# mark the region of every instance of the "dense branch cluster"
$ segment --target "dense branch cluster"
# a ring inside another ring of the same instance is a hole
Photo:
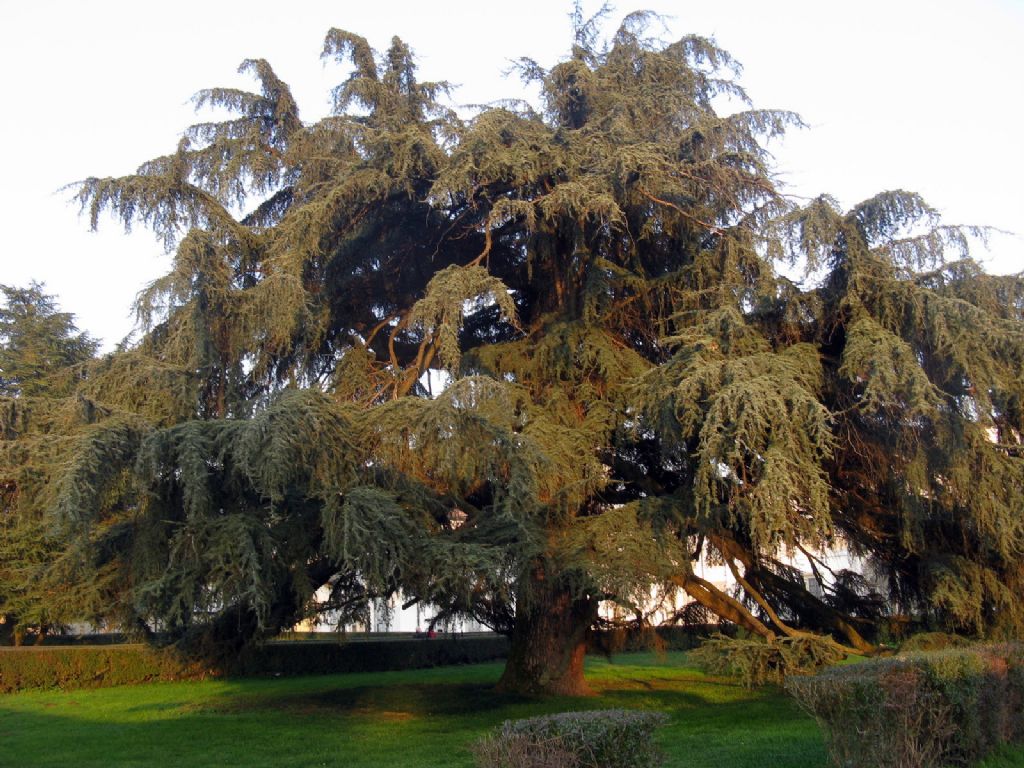
[[[187,129],[176,151],[123,178],[86,179],[76,191],[94,226],[103,210],[148,226],[174,251],[173,269],[140,297],[141,342],[96,361],[72,394],[19,392],[2,407],[5,518],[44,519],[62,542],[59,558],[32,571],[40,595],[63,583],[80,610],[178,634],[211,627],[222,619],[271,633],[315,609],[313,591],[332,584],[331,607],[356,616],[369,597],[399,591],[510,631],[525,648],[534,628],[571,646],[603,598],[634,607],[655,587],[683,590],[713,612],[763,634],[818,631],[865,649],[880,613],[904,612],[969,631],[1022,628],[1024,500],[1024,282],[984,274],[966,253],[973,231],[943,226],[918,195],[886,191],[844,213],[827,195],[802,205],[785,198],[773,180],[764,141],[800,124],[795,114],[750,108],[734,79],[739,66],[711,41],[693,36],[668,44],[645,37],[649,14],[632,14],[605,44],[594,21],[579,19],[572,54],[550,69],[523,59],[519,71],[542,86],[540,108],[505,101],[464,119],[441,103],[447,84],[417,82],[410,48],[396,38],[383,54],[349,31],[330,30],[322,54],[351,66],[334,93],[332,115],[304,123],[288,88],[262,59],[242,63],[259,90],[210,89],[197,95],[195,105],[227,108],[236,117]],[[887,602],[851,574],[818,571],[825,597],[814,597],[780,559],[782,549],[810,551],[845,541],[886,578]],[[742,590],[728,595],[693,572],[700,556],[728,564]],[[801,266],[818,279],[797,284],[776,272],[780,260]],[[511,665],[544,677],[514,652]],[[715,111],[727,96],[740,111]],[[572,626],[551,625],[559,611]]]

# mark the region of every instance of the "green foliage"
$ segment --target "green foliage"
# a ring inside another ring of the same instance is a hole
[[[816,676],[790,678],[786,688],[817,719],[826,736],[831,755],[837,766],[864,767],[958,765],[975,763],[1000,745],[1022,740],[1021,716],[1024,712],[1024,657],[1018,644],[1006,644],[903,655],[828,669]]]
[[[63,690],[138,684],[157,681],[202,679],[215,674],[201,663],[185,660],[173,651],[141,645],[105,645],[101,646],[67,646],[0,649],[0,691],[5,694],[25,690],[43,688],[59,688]]]
[[[568,755],[568,765],[583,768],[653,768],[663,764],[664,756],[654,742],[653,733],[656,728],[665,724],[668,719],[663,713],[625,710],[594,710],[579,712],[567,712],[513,721],[507,721],[493,734],[474,747],[479,768],[545,768],[556,765],[555,761]]]
[[[42,631],[50,625],[69,620],[84,607],[79,600],[72,611],[67,600],[69,589],[60,577],[47,577],[47,569],[60,555],[66,542],[56,535],[45,511],[55,506],[55,490],[69,463],[80,459],[76,449],[88,452],[91,446],[73,436],[75,427],[84,427],[96,418],[95,405],[75,392],[86,381],[99,344],[75,327],[72,315],[59,311],[55,299],[34,282],[27,288],[0,286],[4,302],[0,310],[0,616],[6,629],[18,637],[30,626]]]
[[[958,635],[940,632],[921,632],[913,635],[898,646],[900,653],[927,652],[969,647],[973,642],[969,639]]]
[[[185,656],[171,648],[156,648],[146,645],[50,645],[19,648],[0,648],[0,693],[43,688],[76,689],[140,684],[157,681],[204,679],[210,677],[314,675],[392,671],[478,663],[503,658],[508,652],[508,639],[498,636],[420,640],[398,639],[343,641],[276,642],[250,647],[238,656],[218,665]]]
[[[0,714],[5,732],[5,760],[10,763],[57,767],[118,768],[155,761],[154,755],[170,756],[177,766],[205,766],[226,762],[260,768],[340,762],[352,768],[472,768],[471,745],[503,722],[570,709],[642,708],[673,713],[671,721],[656,732],[669,764],[709,768],[727,763],[738,768],[761,768],[766,764],[820,768],[828,758],[814,721],[777,690],[749,691],[698,676],[678,653],[660,659],[648,654],[620,658],[614,664],[589,660],[588,678],[600,689],[600,696],[583,699],[532,699],[494,694],[493,686],[501,671],[499,663],[384,673],[219,680],[110,688],[91,691],[33,691],[3,697]],[[696,700],[713,706],[692,706]],[[62,728],[52,727],[58,715]]]
[[[416,540],[416,531],[403,508],[393,496],[380,489],[372,487],[357,487],[350,490],[339,503],[327,503],[323,510],[324,546],[328,553],[339,561],[351,562],[371,589],[381,590],[401,579],[403,567],[415,557],[408,549],[411,542]]]
[[[781,684],[793,675],[806,675],[816,672],[845,658],[845,653],[831,639],[813,635],[776,638],[770,640],[734,638],[719,634],[704,641],[690,656],[691,660],[710,674],[722,675],[736,678],[748,687],[762,686],[769,683]]]
[[[45,293],[42,284],[32,283],[28,288],[0,285],[3,302],[0,312],[0,397],[57,397],[69,394],[83,375],[83,364],[93,359],[99,343],[75,327],[72,314],[59,311],[55,298]]]
[[[690,36],[668,44],[647,36],[652,14],[630,14],[604,42],[601,14],[586,20],[576,8],[572,49],[550,68],[522,59],[519,73],[540,85],[541,104],[487,106],[463,120],[444,104],[447,84],[419,82],[409,45],[395,37],[382,53],[351,31],[329,30],[322,56],[344,68],[329,117],[304,122],[289,89],[262,58],[242,62],[256,88],[202,90],[195,105],[228,110],[229,118],[188,127],[177,148],[122,178],[86,178],[75,190],[94,227],[105,210],[129,227],[141,221],[173,252],[172,269],[140,296],[141,340],[94,365],[71,399],[43,410],[28,402],[4,406],[4,454],[17,477],[17,518],[58,533],[61,556],[33,576],[66,587],[64,604],[144,630],[159,625],[183,637],[196,630],[241,642],[321,610],[312,594],[326,584],[344,617],[397,591],[511,631],[557,613],[574,625],[564,636],[581,645],[600,597],[633,607],[649,589],[680,590],[758,636],[814,630],[864,650],[883,603],[871,592],[825,576],[823,597],[813,596],[779,552],[843,542],[868,559],[889,587],[891,609],[926,616],[936,626],[972,633],[1021,631],[1024,470],[1024,316],[1022,279],[985,276],[966,248],[983,230],[945,226],[920,196],[896,189],[842,211],[831,197],[796,203],[777,189],[765,142],[802,123],[794,114],[748,107],[732,58],[711,40]],[[729,566],[743,586],[735,597],[696,576],[689,564],[703,555]],[[807,269],[802,284],[777,275],[778,259]],[[718,114],[724,96],[741,109]]]
[[[749,531],[756,550],[773,551],[781,542],[814,541],[829,531],[829,487],[824,462],[831,456],[833,441],[828,410],[820,403],[821,373],[817,350],[807,344],[794,345],[780,353],[768,349],[765,341],[750,333],[738,312],[712,313],[704,328],[694,328],[678,340],[682,350],[676,358],[639,381],[639,402],[654,423],[660,422],[666,409],[671,414],[662,434],[680,448],[696,444],[693,496],[701,517],[710,517],[709,525],[740,526]]]

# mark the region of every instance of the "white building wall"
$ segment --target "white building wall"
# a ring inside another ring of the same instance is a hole
[[[405,597],[399,592],[388,601],[374,600],[369,603],[369,622],[343,626],[344,631],[359,632],[370,632],[413,633],[419,631],[426,631],[437,613],[436,607],[418,602],[404,609]],[[302,632],[332,632],[338,629],[336,621],[328,614],[313,620],[306,620],[296,625],[292,630]],[[462,633],[490,631],[487,627],[468,619],[463,619],[434,627],[439,631]],[[317,601],[326,601],[329,596],[330,588],[326,586],[317,591],[316,596]]]
[[[370,618],[368,624],[345,625],[344,630],[353,632],[410,633],[427,630],[437,611],[436,607],[418,602],[404,609],[405,598],[399,592],[386,604],[381,601],[372,601],[370,605]],[[648,603],[641,608],[649,623],[656,626],[666,622],[692,600],[680,590],[671,595],[659,594],[657,587],[652,587]],[[723,591],[731,594],[736,587],[736,582],[729,568],[723,564],[712,564],[702,557],[694,567],[696,575]],[[832,571],[851,570],[863,573],[864,564],[853,556],[845,546],[838,545],[823,552],[812,553]],[[807,556],[798,550],[782,551],[777,559],[803,573],[807,586],[812,592],[816,592],[817,584],[813,576],[814,571]],[[294,631],[307,632],[333,632],[338,628],[329,614],[315,620],[304,621],[294,627]],[[467,618],[435,627],[440,631],[460,633],[490,631],[487,627]],[[630,618],[613,602],[603,602],[598,613],[607,620]],[[329,597],[329,587],[323,587],[317,593],[317,600],[324,601]],[[824,579],[829,577],[829,571],[819,566],[818,570]]]

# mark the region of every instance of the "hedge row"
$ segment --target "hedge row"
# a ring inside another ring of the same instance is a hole
[[[657,650],[658,651],[688,651],[699,647],[710,637],[717,634],[736,635],[736,625],[722,624],[699,624],[701,625],[648,627],[641,629],[614,629],[595,632],[589,637],[588,650],[594,653],[609,654],[625,652]]]
[[[1002,744],[1024,740],[1024,644],[1004,644],[903,655],[830,668],[815,676],[790,678],[785,686],[820,723],[834,763],[847,768],[914,768],[973,764]]]
[[[172,680],[199,679],[215,674],[200,664],[184,660],[172,652],[139,644],[127,645],[81,646],[38,646],[15,648],[0,648],[0,692],[5,693],[34,688],[76,689]]]
[[[450,639],[366,641],[349,643],[327,642],[272,642],[246,650],[228,668],[212,669],[200,662],[185,659],[171,649],[160,649],[141,644],[93,646],[55,646],[0,648],[0,693],[36,688],[72,689],[225,676],[288,675],[386,671],[483,662],[504,657],[508,651],[508,639],[498,636]]]
[[[510,641],[504,636],[492,636],[457,638],[403,639],[342,643],[304,641],[290,642],[274,642],[251,648],[239,657],[228,673],[241,676],[272,674],[289,675],[389,671],[483,662],[507,657]]]

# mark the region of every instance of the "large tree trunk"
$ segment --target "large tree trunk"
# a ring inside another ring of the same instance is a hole
[[[556,580],[548,580],[542,566],[538,566],[520,592],[517,600],[515,625],[507,664],[498,685],[499,691],[531,695],[593,695],[585,681],[583,668],[588,632],[597,617],[597,600],[592,597],[579,595]]]

